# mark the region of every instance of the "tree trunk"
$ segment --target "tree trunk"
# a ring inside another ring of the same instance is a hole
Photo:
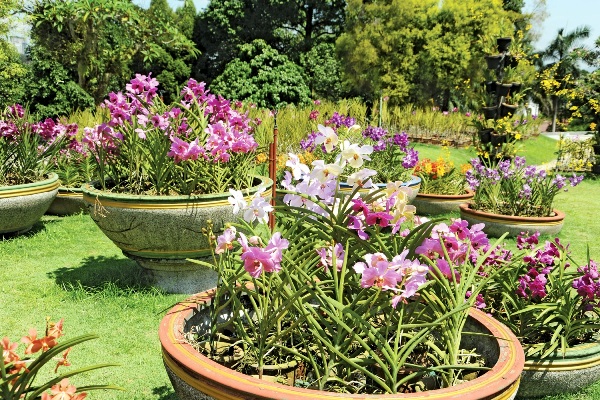
[[[552,102],[553,106],[552,128],[552,133],[555,133],[556,131],[556,123],[558,111],[558,96],[553,96]]]

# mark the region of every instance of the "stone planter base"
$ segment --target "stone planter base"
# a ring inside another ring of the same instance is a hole
[[[470,191],[466,194],[462,195],[446,195],[426,194],[418,193],[416,197],[411,203],[417,208],[417,215],[437,215],[452,212],[458,212],[460,204],[467,202],[474,197],[474,192]]]
[[[561,354],[540,360],[526,359],[521,379],[521,385],[518,392],[517,397],[523,399],[542,396],[576,392],[600,380],[600,341],[576,346],[567,349],[564,359]]]
[[[564,222],[565,214],[558,210],[554,210],[554,216],[548,217],[522,217],[502,215],[473,210],[469,208],[469,204],[462,204],[460,207],[460,214],[461,218],[468,221],[470,225],[481,223],[485,223],[484,231],[490,236],[495,237],[499,237],[508,232],[508,237],[516,237],[522,232],[526,232],[533,233],[538,231],[543,235],[555,235],[561,230]]]
[[[83,191],[79,188],[74,188],[60,187],[57,196],[51,204],[46,214],[61,216],[65,216],[77,214],[83,212],[87,212],[87,206],[83,198]]]
[[[59,183],[57,174],[50,174],[48,179],[41,181],[28,184],[0,187],[0,235],[7,233],[16,234],[20,234],[29,231],[36,222],[42,217],[49,207],[58,192]]]

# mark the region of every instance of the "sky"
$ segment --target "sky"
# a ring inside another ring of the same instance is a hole
[[[546,19],[540,24],[534,24],[533,29],[540,34],[540,37],[534,45],[537,51],[545,48],[552,40],[556,36],[559,29],[564,28],[567,33],[572,31],[576,28],[585,25],[591,28],[590,33],[590,38],[582,43],[593,48],[595,40],[600,36],[600,28],[598,28],[598,17],[600,17],[600,0],[546,0]],[[536,10],[536,4],[540,2],[537,0],[526,0],[524,11],[529,12]]]

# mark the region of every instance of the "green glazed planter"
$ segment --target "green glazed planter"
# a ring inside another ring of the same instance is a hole
[[[159,336],[165,368],[177,395],[180,400],[246,400],[250,399],[323,400],[346,399],[383,400],[512,400],[516,396],[524,361],[524,353],[516,336],[503,324],[479,310],[471,309],[464,331],[475,332],[481,335],[465,335],[463,344],[465,348],[475,349],[483,355],[490,370],[472,380],[448,388],[405,394],[350,394],[322,391],[284,385],[237,372],[213,361],[202,354],[186,341],[186,334],[194,330],[207,329],[210,325],[210,318],[203,305],[210,302],[216,291],[210,290],[196,295],[178,304],[165,314],[159,328]]]
[[[52,173],[44,180],[27,184],[0,187],[0,234],[9,233],[14,233],[18,234],[26,232],[42,217],[49,207],[56,195],[59,187],[58,175]]]
[[[57,194],[46,213],[50,215],[65,216],[72,215],[87,211],[87,205],[83,198],[83,193],[81,188],[66,187],[60,186]]]
[[[422,194],[418,193],[415,199],[411,203],[416,207],[418,215],[437,215],[459,211],[459,206],[473,198],[474,192],[469,190],[466,194],[458,195]]]
[[[532,233],[538,231],[543,235],[555,235],[562,229],[564,222],[565,214],[558,210],[554,209],[554,215],[549,217],[524,217],[503,215],[490,213],[471,209],[469,203],[460,204],[460,215],[461,219],[467,220],[470,225],[481,223],[485,224],[483,231],[490,236],[499,237],[508,231],[508,237],[516,237],[522,232],[528,232]]]
[[[89,183],[82,187],[84,200],[87,204],[89,214],[105,235],[128,257],[136,261],[164,291],[175,293],[196,293],[216,286],[217,274],[212,269],[196,264],[186,259],[207,259],[212,254],[207,238],[201,233],[208,220],[212,221],[215,235],[220,234],[227,222],[235,222],[239,216],[233,216],[233,209],[227,198],[232,196],[228,193],[211,194],[194,196],[150,196],[113,193],[97,189]],[[272,181],[264,176],[257,179],[257,185],[242,192],[249,198],[262,186],[268,188],[272,185]]]
[[[559,353],[541,360],[526,358],[517,398],[529,398],[576,392],[600,380],[600,341],[583,344],[567,349],[564,357]]]

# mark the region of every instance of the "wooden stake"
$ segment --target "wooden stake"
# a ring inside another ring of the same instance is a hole
[[[273,207],[275,206],[276,192],[276,184],[277,162],[277,139],[278,135],[277,118],[277,111],[274,111],[274,121],[273,140],[269,148],[269,176],[272,181],[271,196],[271,200],[270,202]],[[269,214],[269,226],[272,232],[274,232],[275,226],[275,213],[274,211]]]

